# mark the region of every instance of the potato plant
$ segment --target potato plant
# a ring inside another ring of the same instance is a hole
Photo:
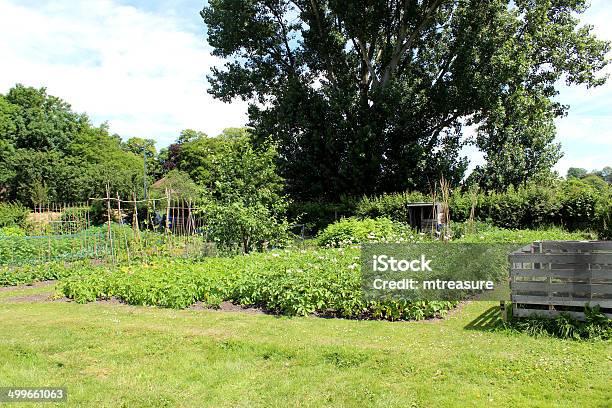
[[[440,316],[454,306],[456,302],[408,302],[399,300],[367,301],[362,297],[360,283],[359,250],[354,248],[308,251],[279,251],[227,258],[209,258],[199,263],[177,260],[159,260],[149,264],[126,266],[112,270],[107,268],[84,268],[81,274],[73,274],[60,282],[60,291],[66,296],[82,303],[102,299],[116,298],[129,304],[179,308],[184,308],[201,301],[209,307],[216,307],[222,301],[228,301],[245,306],[259,307],[270,312],[286,315],[315,315],[351,318],[370,318],[394,320],[420,319]]]

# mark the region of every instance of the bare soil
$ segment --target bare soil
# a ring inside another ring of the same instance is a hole
[[[10,286],[0,287],[0,292],[11,291],[15,291],[19,290],[49,286],[53,285],[56,281],[54,280],[48,280],[50,281],[45,281],[35,282],[31,284],[26,285],[22,285]]]

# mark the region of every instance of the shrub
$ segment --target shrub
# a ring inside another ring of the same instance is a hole
[[[612,239],[612,188],[609,188],[607,193],[601,196],[598,201],[595,209],[597,226],[596,227],[599,234],[599,239]]]
[[[408,223],[410,219],[409,212],[409,208],[407,204],[419,202],[431,202],[431,198],[419,192],[405,192],[397,193],[385,194],[373,197],[363,197],[357,204],[355,211],[356,216],[362,218],[374,218],[385,217],[395,221]]]
[[[317,242],[319,246],[332,247],[339,247],[368,242],[414,242],[424,237],[409,227],[382,217],[381,218],[373,219],[368,218],[364,219],[350,218],[343,219],[330,225],[321,232],[317,237]]]
[[[584,228],[595,227],[595,208],[598,200],[599,192],[592,186],[580,180],[572,179],[564,183],[562,189],[560,216],[562,222],[565,227],[571,230]]]
[[[571,230],[601,230],[602,220],[606,218],[606,210],[611,194],[611,187],[599,186],[594,186],[582,180],[571,179],[547,185],[540,185],[532,183],[516,188],[510,187],[506,192],[497,192],[479,193],[475,214],[477,220],[489,222],[498,227],[514,229],[539,228],[556,225]],[[452,221],[461,222],[467,220],[471,207],[469,192],[456,190],[451,194],[450,207]]]
[[[246,207],[243,203],[238,202],[224,203],[210,202],[201,208],[200,213],[205,217],[208,234],[208,238],[214,240],[221,248],[230,249],[240,248],[242,252],[247,253],[254,249],[262,251],[267,245],[278,246],[285,246],[289,241],[289,226],[284,216],[278,215],[284,211],[274,212],[259,202]]]
[[[18,226],[6,226],[4,227],[0,227],[0,237],[10,237],[25,236],[26,234],[26,230]]]
[[[0,203],[0,227],[8,227],[17,226],[24,227],[26,223],[27,217],[30,211],[26,207],[19,203]]]

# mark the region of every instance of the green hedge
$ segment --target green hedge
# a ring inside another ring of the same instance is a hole
[[[386,217],[396,221],[408,223],[410,218],[407,204],[418,202],[431,202],[432,198],[418,192],[406,192],[400,193],[385,194],[373,197],[363,197],[356,206],[355,215],[361,218],[371,218]]]
[[[546,186],[531,184],[516,189],[511,187],[505,192],[477,192],[476,197],[475,217],[477,221],[487,222],[498,227],[508,229],[536,229],[554,226],[559,226],[570,231],[583,230],[597,231],[601,238],[610,238],[612,234],[612,186],[604,184],[597,184],[575,179],[561,180]],[[370,218],[385,217],[395,221],[404,222],[408,220],[407,204],[417,202],[428,202],[430,198],[420,193],[395,193],[372,197],[365,197],[356,205],[355,216],[362,218]],[[449,204],[452,222],[462,222],[468,220],[472,205],[472,194],[466,189],[456,188],[451,195]]]
[[[604,234],[604,224],[609,213],[612,186],[596,186],[577,179],[572,179],[565,181],[560,181],[549,186],[527,185],[517,189],[511,188],[506,193],[479,193],[475,214],[477,220],[486,221],[503,228],[537,228],[554,225],[559,226],[571,231],[578,230],[594,230]],[[468,192],[455,191],[451,196],[450,208],[453,221],[464,221],[469,215],[471,204]]]

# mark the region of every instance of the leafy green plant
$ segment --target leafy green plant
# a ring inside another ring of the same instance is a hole
[[[597,228],[599,235],[601,239],[612,239],[612,187],[609,187],[607,193],[600,196],[596,205],[595,211],[596,215],[597,224],[596,228]]]
[[[400,222],[408,223],[410,219],[408,204],[420,202],[431,202],[431,198],[419,192],[404,192],[402,193],[397,193],[383,194],[378,196],[370,197],[365,196],[357,203],[355,215],[361,218],[376,218],[383,217]]]
[[[329,247],[339,247],[369,242],[417,242],[425,239],[425,235],[419,233],[407,226],[398,222],[393,221],[388,218],[381,217],[376,219],[372,219],[368,218],[364,219],[350,218],[343,219],[330,225],[318,234],[317,239],[318,246]]]
[[[4,237],[8,237],[25,236],[26,234],[26,230],[18,226],[6,226],[4,227],[0,227],[0,236]]]
[[[0,202],[0,227],[13,227],[15,226],[24,227],[29,213],[28,209],[20,203],[12,203]]]
[[[308,251],[276,251],[269,253],[256,253],[230,258],[207,258],[201,264],[179,260],[158,260],[148,264],[126,266],[118,268],[84,268],[82,273],[73,274],[61,280],[59,290],[66,296],[78,302],[86,302],[98,299],[116,298],[130,304],[183,308],[200,301],[213,308],[223,300],[246,306],[253,306],[284,315],[319,315],[352,318],[368,318],[394,320],[421,319],[442,316],[448,310],[455,306],[457,302],[411,302],[391,300],[367,301],[362,297],[358,250],[349,248]]]
[[[536,337],[541,336],[550,336],[564,339],[581,340],[608,340],[612,339],[612,320],[602,313],[599,306],[594,306],[586,305],[584,309],[585,317],[585,321],[579,321],[567,313],[560,313],[556,318],[550,318],[538,316],[534,316],[519,318],[513,318],[505,325],[506,329],[518,332],[523,332]]]
[[[69,276],[78,273],[82,273],[83,270],[91,267],[90,261],[84,261],[76,263],[68,264],[62,261],[48,262],[44,266],[38,265],[27,265],[15,267],[0,267],[0,286],[10,286],[28,284],[40,281],[54,280]]]

